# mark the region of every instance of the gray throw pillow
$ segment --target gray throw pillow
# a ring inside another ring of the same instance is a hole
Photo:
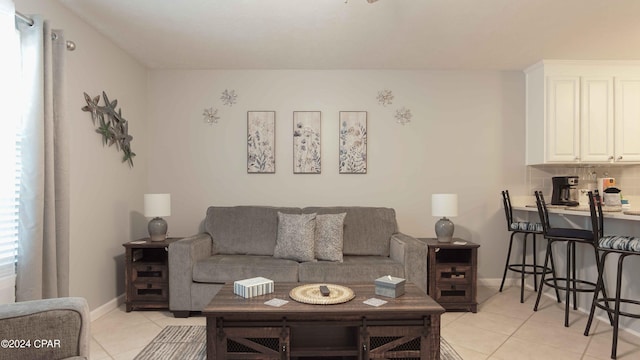
[[[295,260],[301,262],[311,261],[315,260],[314,253],[314,243],[316,220],[316,213],[308,214],[285,214],[278,211],[278,228],[276,244],[274,251],[274,257]]]
[[[347,213],[341,213],[339,214],[325,214],[316,216],[315,245],[315,259],[342,262],[343,260],[343,237],[344,219]]]

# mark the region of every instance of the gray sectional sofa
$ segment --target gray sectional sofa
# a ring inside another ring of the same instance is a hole
[[[247,278],[262,276],[277,282],[321,282],[336,283],[373,282],[378,277],[388,275],[405,278],[425,291],[427,281],[426,246],[417,239],[399,232],[394,209],[375,207],[314,207],[300,208],[253,206],[238,206],[234,207],[208,207],[204,224],[204,232],[172,243],[169,248],[169,287],[170,309],[176,317],[187,317],[190,311],[201,311],[224,284]],[[345,213],[343,231],[343,258],[341,262],[317,260],[300,262],[292,259],[275,257],[274,252],[278,238],[278,212],[285,214],[338,214]]]

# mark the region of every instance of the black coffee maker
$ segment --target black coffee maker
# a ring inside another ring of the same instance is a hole
[[[578,185],[578,176],[560,176],[558,177],[552,177],[552,181],[553,189],[551,203],[553,205],[578,206],[579,204],[571,190],[575,189],[575,186]]]

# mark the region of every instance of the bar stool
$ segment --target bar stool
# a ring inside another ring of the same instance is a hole
[[[543,235],[542,223],[520,222],[514,221],[512,207],[508,190],[502,191],[503,202],[507,224],[507,230],[511,232],[507,256],[500,288],[499,291],[502,292],[508,270],[521,274],[521,279],[520,302],[523,303],[524,299],[525,275],[534,275],[534,291],[538,290],[537,276],[546,273],[552,273],[555,279],[553,257],[551,257],[551,267],[547,268],[537,264],[537,256],[536,235]],[[522,258],[521,263],[510,264],[510,259],[514,238],[516,234],[524,234],[522,246]],[[532,234],[532,248],[533,256],[532,263],[527,263],[526,257],[527,247],[527,237]],[[556,294],[559,301],[559,293],[556,288]]]
[[[537,191],[535,193],[539,215],[543,226],[543,235],[548,241],[544,267],[547,267],[552,254],[551,249],[554,242],[566,242],[566,276],[562,277],[546,278],[546,274],[542,274],[542,278],[540,284],[534,310],[537,312],[544,285],[565,291],[565,317],[564,326],[569,327],[569,316],[570,294],[573,293],[573,309],[577,311],[577,293],[590,292],[595,292],[597,283],[581,279],[577,279],[576,272],[575,249],[577,244],[585,244],[592,247],[597,265],[598,263],[597,238],[597,228],[592,230],[569,228],[559,228],[550,226],[548,212],[543,194]],[[598,264],[598,274],[600,272],[600,268]]]
[[[619,317],[622,316],[633,318],[640,318],[640,314],[636,313],[631,313],[619,310],[621,303],[636,305],[640,305],[640,301],[631,299],[622,299],[621,294],[622,276],[624,260],[629,256],[636,255],[640,255],[640,238],[631,236],[619,236],[613,235],[603,236],[603,225],[602,206],[599,194],[588,193],[592,215],[592,220],[593,226],[598,228],[598,249],[601,253],[599,261],[599,274],[596,289],[591,307],[589,318],[584,332],[584,336],[588,336],[594,315],[596,306],[601,309],[607,311],[613,330],[611,355],[611,359],[616,359],[618,334]],[[610,298],[606,296],[603,276],[603,271],[608,254],[619,254],[617,269],[615,298]],[[615,302],[612,309],[608,302]],[[602,292],[602,297],[597,297]]]

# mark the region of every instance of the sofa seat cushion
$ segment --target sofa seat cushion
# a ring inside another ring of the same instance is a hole
[[[304,283],[315,282],[351,283],[356,282],[369,282],[373,284],[374,280],[382,276],[389,275],[404,278],[404,265],[390,258],[379,256],[349,256],[345,255],[341,263],[326,261],[308,262],[300,264],[299,275],[299,281]]]
[[[271,256],[245,255],[215,255],[194,263],[193,269],[193,281],[205,283],[230,283],[237,280],[261,276],[272,280],[276,282],[298,282],[298,262],[290,260],[275,258]]]

